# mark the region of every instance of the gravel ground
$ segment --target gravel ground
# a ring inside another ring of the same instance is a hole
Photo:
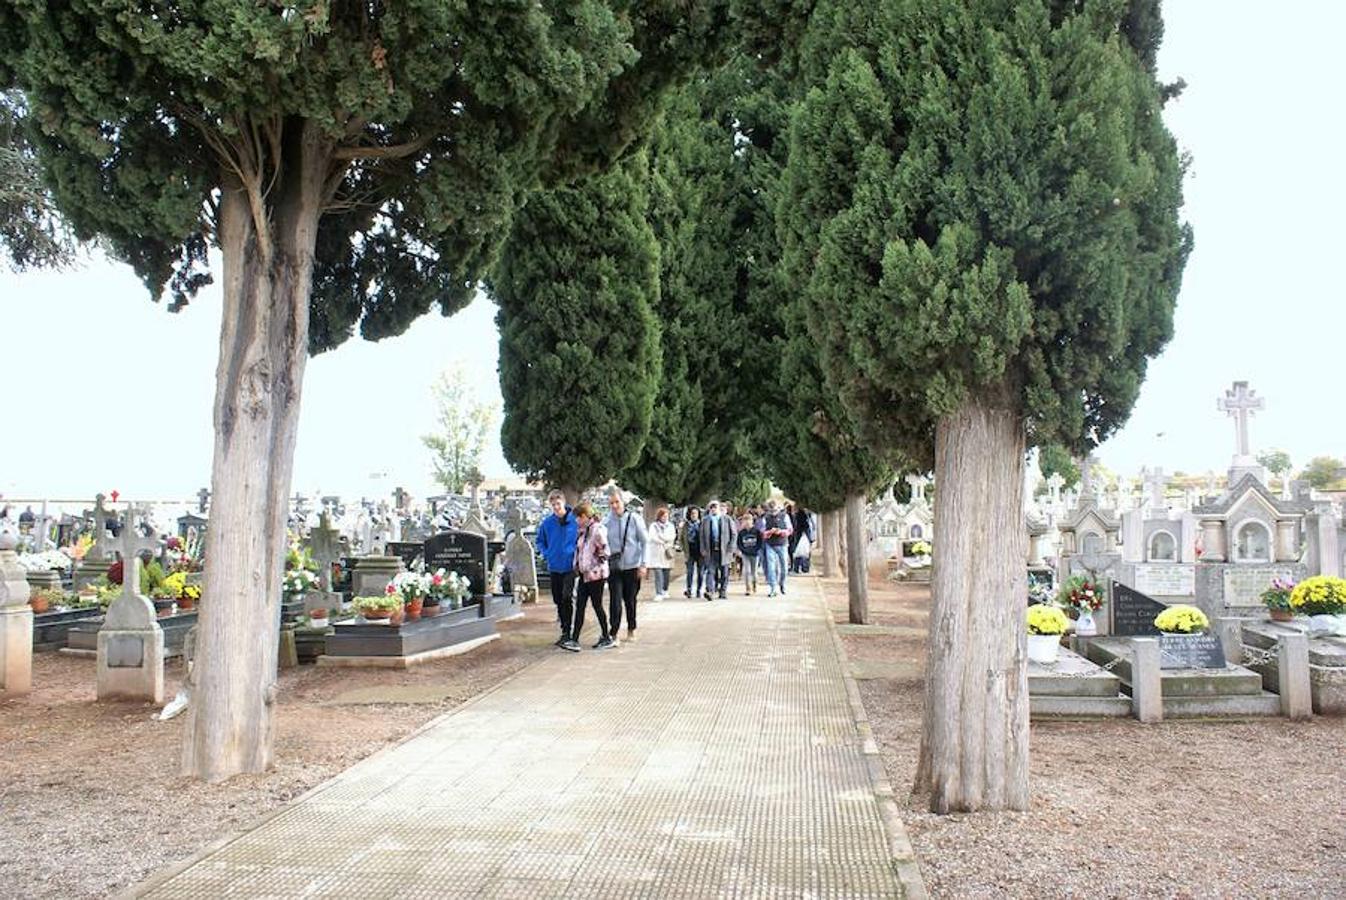
[[[0,698],[0,898],[76,898],[105,896],[243,826],[327,779],[554,650],[554,608],[547,602],[528,608],[527,618],[501,624],[502,638],[466,654],[407,671],[300,668],[281,673],[275,768],[264,776],[239,777],[214,787],[177,776],[184,716],[162,724],[149,718],[157,709],[141,703],[96,703],[93,660],[43,652],[34,658],[34,692],[22,698]],[[172,661],[166,671],[166,696],[174,696],[181,682],[181,666]]]
[[[1039,897],[1346,898],[1346,719],[1334,716],[1296,724],[1283,719],[1172,722],[1146,727],[1127,719],[1034,723],[1031,733],[1032,806],[1029,812],[934,816],[908,800],[902,812],[929,891],[933,897],[966,898]],[[916,636],[842,635],[851,660],[886,665],[895,676],[860,681],[861,693],[895,790],[904,799],[912,784],[918,752],[923,695],[924,638]],[[873,625],[906,626],[926,623],[929,588],[873,582],[870,602]],[[846,622],[845,582],[828,581],[826,594],[838,622]]]

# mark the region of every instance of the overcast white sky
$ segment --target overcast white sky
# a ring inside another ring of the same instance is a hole
[[[1233,426],[1215,407],[1215,400],[1234,379],[1248,380],[1269,406],[1251,425],[1254,450],[1282,446],[1300,466],[1312,455],[1346,456],[1342,387],[1346,379],[1346,290],[1336,268],[1345,240],[1346,181],[1339,155],[1346,133],[1338,115],[1346,62],[1338,43],[1346,28],[1346,5],[1329,0],[1282,4],[1269,16],[1264,3],[1167,0],[1162,76],[1186,78],[1188,90],[1165,114],[1182,147],[1196,158],[1186,189],[1186,215],[1196,228],[1196,248],[1187,268],[1172,344],[1153,365],[1129,426],[1100,449],[1104,464],[1127,474],[1147,465],[1191,472],[1225,469],[1233,452]],[[129,498],[186,498],[209,482],[212,402],[220,304],[213,289],[178,316],[151,302],[128,267],[99,261],[67,273],[0,274],[0,358],[7,375],[5,427],[0,435],[0,497],[82,498],[116,489]],[[497,396],[494,306],[481,298],[457,317],[426,316],[401,337],[373,345],[357,340],[309,362],[294,479],[297,491],[387,496],[399,484],[421,498],[431,490],[430,462],[418,439],[434,422],[430,385],[444,365],[461,362],[483,396]],[[483,467],[492,476],[508,471],[496,443]]]

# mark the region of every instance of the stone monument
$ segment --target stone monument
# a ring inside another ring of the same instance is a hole
[[[1225,412],[1235,420],[1235,454],[1230,466],[1228,483],[1231,488],[1240,482],[1246,475],[1252,475],[1263,484],[1267,483],[1266,470],[1256,460],[1251,451],[1248,422],[1251,415],[1266,408],[1265,399],[1256,396],[1255,391],[1250,390],[1248,381],[1235,381],[1231,389],[1225,392],[1224,397],[1217,399],[1217,408]]]
[[[96,495],[94,507],[89,513],[92,520],[92,534],[94,543],[81,561],[76,565],[73,576],[73,586],[76,591],[85,586],[95,582],[107,574],[113,562],[112,556],[108,551],[111,539],[107,528],[108,514],[105,504],[105,496],[101,493]]]
[[[123,563],[123,591],[112,601],[97,637],[97,699],[123,698],[144,699],[162,705],[164,692],[164,637],[151,602],[140,593],[138,554],[143,550],[158,551],[158,539],[142,537],[136,523],[137,512],[128,506],[121,534],[121,552]]]
[[[512,505],[506,519],[508,535],[504,552],[504,564],[509,573],[514,593],[521,603],[533,603],[537,602],[538,582],[535,550],[524,534],[525,518],[521,509],[516,505]]]
[[[332,565],[342,559],[341,534],[332,526],[329,512],[324,509],[320,514],[318,526],[311,530],[308,540],[309,550],[318,567],[318,589],[308,593],[305,603],[305,612],[318,608],[325,608],[332,611],[341,609],[342,594],[332,591]]]
[[[30,690],[33,640],[33,614],[28,602],[30,592],[24,572],[17,562],[17,536],[9,531],[0,531],[0,689],[13,696]]]

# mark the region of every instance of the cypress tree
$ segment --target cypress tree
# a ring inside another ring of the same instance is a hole
[[[337,345],[358,329],[368,339],[397,334],[433,306],[452,314],[470,298],[525,196],[540,186],[604,167],[649,127],[665,89],[718,52],[727,19],[728,0],[682,3],[595,0],[581,4],[487,0],[451,4],[430,0],[367,4],[336,0],[259,3],[249,0],[173,0],[148,7],[132,0],[35,0],[0,5],[0,84],[23,91],[22,125],[62,218],[81,240],[97,237],[111,254],[132,264],[153,295],[168,293],[177,309],[208,281],[207,250],[218,246],[223,260],[223,316],[214,419],[216,433],[207,568],[193,700],[184,739],[184,772],[213,780],[266,769],[271,763],[278,611],[289,489],[307,353]]]
[[[562,489],[572,503],[583,489],[606,482],[635,460],[648,436],[660,362],[659,327],[652,308],[659,298],[658,245],[644,214],[648,205],[648,161],[642,152],[608,173],[535,195],[518,216],[489,287],[499,307],[500,377],[504,406],[502,449],[514,468]]]
[[[1023,617],[1025,541],[1021,498],[1026,441],[1082,448],[1102,440],[1127,419],[1147,364],[1171,335],[1173,309],[1191,238],[1180,219],[1182,164],[1160,116],[1167,90],[1153,75],[1159,5],[1153,0],[1071,3],[1054,0],[887,0],[862,8],[825,0],[815,13],[806,56],[814,84],[794,117],[786,203],[786,257],[802,278],[809,320],[819,336],[824,372],[868,442],[897,448],[919,464],[933,457],[936,481],[933,598],[923,740],[917,783],[936,812],[1027,807],[1028,708]]]

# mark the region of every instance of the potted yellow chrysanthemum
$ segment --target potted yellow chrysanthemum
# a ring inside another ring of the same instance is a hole
[[[1027,607],[1026,624],[1028,635],[1028,657],[1030,661],[1048,664],[1056,662],[1059,657],[1060,639],[1067,629],[1068,620],[1064,612],[1057,607],[1044,604],[1035,604]]]
[[[1201,609],[1191,605],[1178,604],[1169,607],[1158,614],[1154,620],[1155,627],[1162,633],[1186,635],[1205,633],[1209,628],[1209,619]]]
[[[1294,613],[1308,616],[1311,634],[1346,635],[1346,579],[1332,576],[1314,576],[1299,582],[1289,596],[1289,606]]]

